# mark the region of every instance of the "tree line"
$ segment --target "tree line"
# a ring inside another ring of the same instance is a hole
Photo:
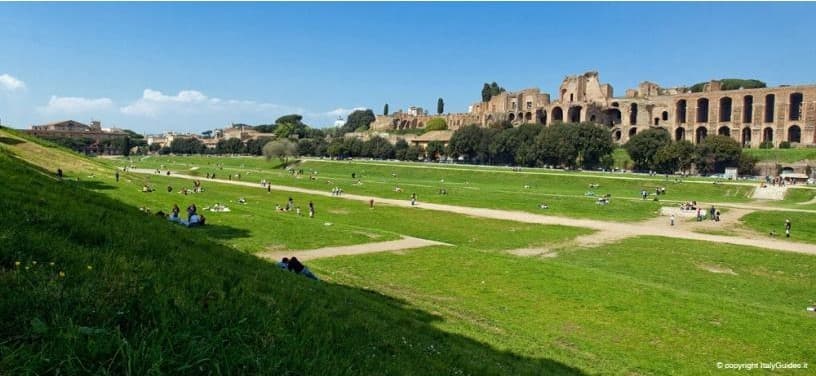
[[[664,128],[647,129],[631,137],[623,147],[633,161],[635,170],[648,170],[660,173],[689,172],[693,166],[698,173],[705,175],[722,172],[728,167],[737,167],[740,175],[753,175],[756,158],[743,152],[742,148],[738,141],[726,136],[709,136],[696,145],[686,140],[672,141],[670,134]]]

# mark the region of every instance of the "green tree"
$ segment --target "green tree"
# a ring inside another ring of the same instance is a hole
[[[500,86],[495,82],[490,83],[492,84],[484,83],[482,91],[482,102],[488,102],[492,97],[497,95],[506,90]]]
[[[365,110],[357,110],[353,112],[348,116],[345,124],[340,128],[342,133],[347,133],[356,131],[361,130],[368,130],[371,123],[375,121],[376,118],[372,110],[367,109]]]
[[[385,106],[384,104],[383,115],[387,116],[389,112],[389,106],[386,102]]]
[[[448,155],[455,157],[462,157],[467,160],[473,160],[477,158],[484,133],[482,128],[477,125],[468,125],[454,132],[449,141],[448,150]]]
[[[329,156],[334,158],[339,157],[343,157],[341,156],[347,155],[347,150],[346,152],[344,141],[342,137],[338,137],[331,140],[327,146],[326,151]]]
[[[608,162],[607,157],[612,153],[614,146],[611,140],[611,136],[608,130],[595,124],[589,123],[574,124],[570,123],[558,123],[544,129],[536,139],[536,147],[539,151],[539,160],[543,164],[562,166],[569,168],[581,167],[586,168],[600,167]]]
[[[765,82],[754,79],[740,79],[728,78],[719,80],[721,84],[721,90],[734,90],[742,88],[747,89],[759,88],[763,88],[767,87]],[[702,82],[693,85],[690,87],[690,91],[695,92],[702,92],[705,85],[709,82]]]
[[[410,161],[416,161],[418,160],[421,153],[421,151],[418,146],[412,145],[405,151],[405,159],[403,160]]]
[[[716,135],[707,137],[703,142],[697,145],[696,152],[695,163],[699,172],[703,174],[718,173],[723,172],[726,167],[738,167],[740,157],[742,150],[738,141],[734,140],[727,136]]]
[[[283,163],[284,168],[287,166],[289,158],[296,155],[297,148],[295,143],[287,139],[281,139],[269,142],[263,147],[263,154],[268,162],[269,161],[274,158],[280,159]]]
[[[406,158],[406,152],[409,147],[408,143],[403,139],[401,138],[399,139],[398,139],[394,146],[395,158],[399,160],[405,160]]]
[[[425,126],[425,131],[441,130],[445,130],[448,129],[447,123],[445,119],[440,117],[435,117],[428,121]]]
[[[623,147],[627,152],[632,160],[635,164],[635,169],[655,169],[655,164],[654,157],[658,150],[670,144],[671,138],[668,132],[661,128],[657,129],[648,129],[633,136],[629,140]]]
[[[199,139],[190,137],[191,138],[177,138],[172,141],[169,147],[170,151],[175,154],[197,154],[204,153],[206,148],[203,144]]]
[[[503,130],[513,128],[512,122],[506,119],[502,119],[504,120],[495,121],[488,124],[489,127],[495,129]]]
[[[236,138],[232,138],[226,139],[219,140],[214,151],[218,154],[239,154],[243,153],[245,148],[243,143],[240,139]]]
[[[263,148],[267,142],[273,141],[271,137],[259,137],[256,139],[252,139],[247,141],[244,147],[244,152],[248,154],[255,155],[263,155]]]
[[[738,173],[741,175],[748,175],[752,176],[755,175],[755,165],[758,161],[758,158],[749,154],[742,152],[738,160]]]
[[[437,113],[439,114],[443,114],[444,112],[444,103],[443,98],[439,97],[437,103]]]
[[[687,172],[693,164],[695,149],[694,145],[688,141],[682,140],[664,146],[655,153],[653,160],[653,169],[660,173],[669,174],[678,171]]]
[[[428,143],[425,149],[426,158],[433,160],[438,160],[441,156],[445,155],[446,149],[444,142],[440,141],[432,141]]]
[[[394,148],[388,140],[382,137],[376,136],[371,138],[365,142],[363,155],[373,158],[380,159],[389,159],[394,158]]]

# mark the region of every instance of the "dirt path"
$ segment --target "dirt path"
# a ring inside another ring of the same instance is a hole
[[[284,257],[296,257],[300,260],[307,260],[345,255],[354,255],[379,252],[396,251],[439,245],[451,246],[450,244],[412,237],[404,236],[399,240],[344,246],[328,247],[310,250],[296,251],[276,251],[257,253],[256,256],[275,261],[279,260]]]
[[[641,223],[630,223],[548,216],[517,211],[467,207],[442,204],[418,202],[414,208],[442,211],[478,217],[548,225],[559,225],[588,228],[603,232],[607,232],[607,236],[616,240],[636,236],[655,236],[724,243],[816,255],[816,245],[792,242],[776,239],[754,238],[696,233],[682,226],[669,226],[669,217],[660,217]],[[379,205],[385,204],[400,207],[412,208],[409,201],[348,194],[343,194],[342,199],[367,202],[373,197]],[[278,185],[271,185],[272,190],[294,192],[328,197],[332,197],[330,192]],[[736,204],[716,204],[716,206],[752,210],[772,210],[768,207]],[[220,183],[262,188],[258,182],[230,181],[217,179],[211,181]],[[144,169],[129,169],[133,173],[154,174],[156,170]],[[175,178],[196,179],[202,178],[181,174],[172,174]],[[773,210],[795,211],[816,213],[811,210],[774,208]],[[601,239],[593,239],[596,243],[603,240],[603,235],[597,235]]]
[[[468,167],[454,167],[458,165],[441,165],[421,164],[413,165],[402,163],[358,161],[351,162],[363,165],[369,165],[385,167],[399,167],[419,169],[430,169],[471,172],[493,172],[511,174],[546,175],[606,179],[629,180],[640,180],[656,182],[668,182],[663,176],[656,177],[640,176],[621,176],[629,173],[613,172],[593,172],[589,173],[585,172],[561,172],[557,169],[549,170],[544,170],[541,168],[524,168],[521,172],[493,167],[480,167],[477,165],[471,165]],[[348,164],[348,161],[344,161],[325,159],[320,159],[304,158],[301,163],[315,162],[328,163]],[[719,184],[746,186],[754,187],[758,184],[752,182],[724,181]],[[689,180],[684,179],[682,183],[708,184],[712,184],[714,181],[698,180],[691,179]]]

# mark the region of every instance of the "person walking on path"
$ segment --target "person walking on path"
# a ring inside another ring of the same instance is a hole
[[[369,204],[370,206],[368,207],[373,208],[374,208],[374,199],[372,199],[374,198],[370,199]]]
[[[789,238],[790,236],[791,227],[791,223],[790,219],[786,219],[785,222],[785,229],[786,237]]]
[[[673,226],[675,225],[675,216],[673,213],[670,218],[670,225]]]

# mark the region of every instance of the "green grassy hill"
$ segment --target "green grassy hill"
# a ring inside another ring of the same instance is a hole
[[[24,163],[0,148],[0,240],[0,374],[270,374],[274,375],[359,374],[576,374],[580,371],[547,359],[524,358],[436,328],[439,317],[378,293],[329,283],[312,281],[279,269],[273,265],[196,236],[196,229],[168,226],[167,222],[84,188],[81,182],[57,181],[51,172]]]

